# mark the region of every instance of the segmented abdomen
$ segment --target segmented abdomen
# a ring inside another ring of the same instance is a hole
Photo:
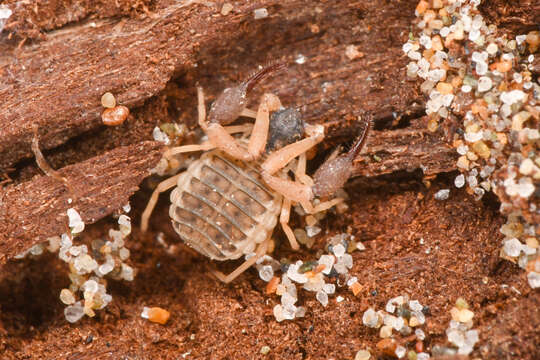
[[[282,199],[270,191],[264,184],[258,171],[250,165],[230,159],[220,151],[215,150],[202,155],[200,159],[191,164],[185,173],[179,178],[178,185],[171,194],[170,214],[174,228],[186,243],[210,258],[220,260],[235,259],[247,253],[253,252],[257,244],[268,238],[276,224]]]

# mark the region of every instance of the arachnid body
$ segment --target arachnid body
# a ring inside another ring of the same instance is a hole
[[[195,151],[206,151],[187,170],[160,183],[154,192],[142,216],[141,227],[144,232],[147,228],[149,218],[160,193],[176,186],[171,195],[170,215],[174,229],[186,243],[202,254],[217,260],[232,260],[251,253],[256,253],[229,275],[215,274],[221,280],[228,283],[256,262],[259,257],[265,254],[273,229],[279,221],[293,249],[299,249],[298,244],[288,223],[292,203],[299,203],[309,213],[324,211],[343,200],[338,198],[313,206],[312,201],[317,197],[325,198],[334,194],[350,178],[352,161],[364,144],[369,127],[368,123],[349,152],[329,159],[315,172],[313,179],[306,174],[306,152],[324,139],[324,128],[320,125],[304,124],[297,110],[283,108],[278,98],[272,94],[264,94],[256,112],[245,108],[247,94],[254,84],[284,65],[276,64],[263,68],[236,87],[225,89],[212,106],[207,120],[202,89],[198,87],[198,100],[199,124],[208,136],[208,140],[198,145],[188,145],[169,149],[164,156]],[[255,117],[254,125],[226,126],[241,116]],[[249,140],[231,135],[239,132],[249,136]],[[291,169],[294,173],[295,181],[288,174]]]

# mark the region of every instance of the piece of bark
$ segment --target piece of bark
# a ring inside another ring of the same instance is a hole
[[[122,1],[105,11],[98,3],[80,10],[76,2],[66,2],[61,9],[50,4],[36,5],[31,1],[16,10],[6,30],[21,36],[42,38],[30,32],[58,29],[46,34],[45,40],[21,45],[2,37],[0,44],[0,99],[4,105],[0,110],[0,171],[30,155],[31,125],[36,121],[40,126],[40,144],[45,149],[53,148],[90,129],[99,129],[101,107],[98,99],[106,91],[112,91],[120,102],[131,107],[141,105],[146,99],[157,94],[176,73],[189,72],[186,85],[189,90],[198,82],[205,85],[211,98],[229,84],[232,77],[237,80],[253,69],[253,63],[273,57],[293,64],[287,75],[269,79],[264,89],[276,92],[295,107],[301,104],[308,121],[338,124],[327,134],[330,141],[337,136],[349,136],[356,116],[364,111],[371,111],[389,127],[396,125],[401,116],[410,116],[412,108],[422,108],[423,96],[416,90],[416,83],[407,81],[404,70],[407,59],[402,54],[401,45],[406,40],[416,1],[403,1],[382,10],[379,1],[314,2],[292,1],[268,1],[235,3],[233,11],[227,16],[220,15],[220,4],[198,1],[176,2],[163,0],[151,3]],[[521,24],[516,30],[522,31],[530,27],[538,16],[538,4],[530,0],[519,0],[519,6],[512,7],[507,0],[499,0],[480,7],[490,19],[502,25]],[[263,20],[254,20],[252,9],[266,7],[271,15]],[[350,59],[345,55],[346,46],[357,46],[358,58]],[[98,18],[127,14],[138,16],[134,18]],[[71,24],[70,28],[59,28],[82,17],[90,20]],[[143,139],[125,134],[135,142]],[[449,160],[440,152],[442,162]],[[420,116],[418,109],[411,114]],[[425,158],[415,162],[426,163]]]
[[[187,73],[181,92],[192,93],[196,83],[202,84],[211,98],[232,82],[244,78],[256,65],[274,58],[291,64],[286,74],[270,78],[260,85],[253,97],[258,99],[259,89],[278,93],[289,106],[301,106],[308,121],[340,123],[335,133],[340,136],[347,133],[359,113],[374,110],[376,117],[392,120],[409,111],[409,107],[422,102],[422,96],[416,91],[417,83],[405,81],[404,68],[407,61],[400,50],[413,15],[415,1],[411,0],[381,11],[380,3],[352,1],[342,2],[268,1],[235,3],[233,12],[226,16],[219,15],[220,7],[193,2],[170,2],[164,0],[156,3],[152,15],[143,19],[107,19],[80,23],[48,33],[46,39],[18,47],[16,43],[0,42],[0,99],[4,105],[0,110],[0,170],[31,156],[29,144],[32,136],[32,123],[40,125],[40,144],[44,150],[51,149],[87,131],[100,129],[101,95],[108,90],[114,93],[119,103],[133,108],[160,92],[174,75]],[[252,9],[265,6],[271,15],[267,18],[255,21]],[[362,55],[350,60],[345,54],[347,46],[356,46]],[[193,120],[194,99],[187,107],[182,107],[181,121],[187,115]],[[304,64],[297,58],[301,55],[306,59]]]
[[[65,25],[83,20],[94,20],[106,18],[125,16],[129,16],[142,18],[153,10],[153,0],[116,0],[112,2],[108,0],[90,0],[32,1],[6,0],[2,2],[4,6],[12,9],[13,13],[8,22],[4,27],[3,32],[8,34],[8,36],[18,41],[24,39],[31,40],[38,39],[43,40],[47,38],[47,33],[53,30],[61,28]]]
[[[110,19],[81,23],[49,33],[46,40],[20,47],[6,41],[0,42],[0,101],[3,105],[0,109],[0,171],[25,157],[31,157],[30,144],[32,136],[32,124],[38,124],[40,129],[40,143],[43,149],[49,149],[64,143],[70,138],[101,125],[100,114],[102,110],[100,99],[102,94],[109,91],[115,94],[118,103],[131,107],[141,105],[145,100],[163,89],[175,70],[193,65],[193,51],[201,42],[209,38],[218,39],[226,27],[237,26],[247,16],[252,16],[252,6],[249,2],[237,7],[235,15],[230,17],[214,16],[219,14],[217,7],[205,5],[195,1],[181,2],[162,1],[156,7],[156,12],[144,19]],[[275,1],[266,1],[270,5]]]
[[[499,30],[509,34],[511,38],[528,32],[534,30],[538,30],[538,25],[540,22],[540,2],[537,0],[493,0],[489,1],[484,1],[480,4],[479,8],[487,19],[488,23],[493,23],[498,26]]]
[[[413,121],[409,127],[398,129],[382,131],[372,131],[363,151],[353,162],[353,176],[373,177],[399,171],[413,171],[421,168],[424,175],[428,176],[456,170],[457,151],[449,145],[445,141],[440,131],[434,132],[427,131],[427,117]]]
[[[62,181],[50,176],[37,176],[30,181],[6,188],[0,196],[0,264],[10,258],[51,237],[69,231],[66,211],[70,208],[76,209],[85,223],[92,224],[128,203],[129,198],[138,188],[139,183],[147,176],[161,157],[161,144],[154,142],[145,142],[140,144],[118,148],[101,156],[58,170],[58,174],[66,178],[74,195]],[[74,199],[70,204],[67,199]]]

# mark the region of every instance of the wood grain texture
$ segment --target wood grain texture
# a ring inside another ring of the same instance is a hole
[[[66,212],[68,208],[76,208],[85,223],[90,224],[110,214],[128,203],[129,198],[138,188],[140,181],[149,175],[150,171],[157,163],[161,156],[161,144],[154,142],[146,142],[135,146],[120,147],[101,156],[57,170],[59,174],[67,179],[75,194],[70,192],[63,182],[48,176],[38,176],[29,181],[5,188],[0,195],[0,263],[44,240],[51,236],[59,235],[69,230]],[[75,199],[71,204],[68,199]],[[142,158],[141,153],[147,155]]]

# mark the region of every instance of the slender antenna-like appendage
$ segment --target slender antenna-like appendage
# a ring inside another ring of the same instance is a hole
[[[242,83],[246,88],[246,92],[250,92],[256,84],[269,75],[277,71],[285,68],[285,63],[277,62],[272,62],[262,67],[262,69],[256,71],[249,75]]]
[[[352,159],[356,158],[356,157],[359,153],[365,144],[366,140],[367,140],[369,131],[371,126],[371,121],[367,120],[364,125],[364,127],[359,135],[351,147],[346,156]]]

